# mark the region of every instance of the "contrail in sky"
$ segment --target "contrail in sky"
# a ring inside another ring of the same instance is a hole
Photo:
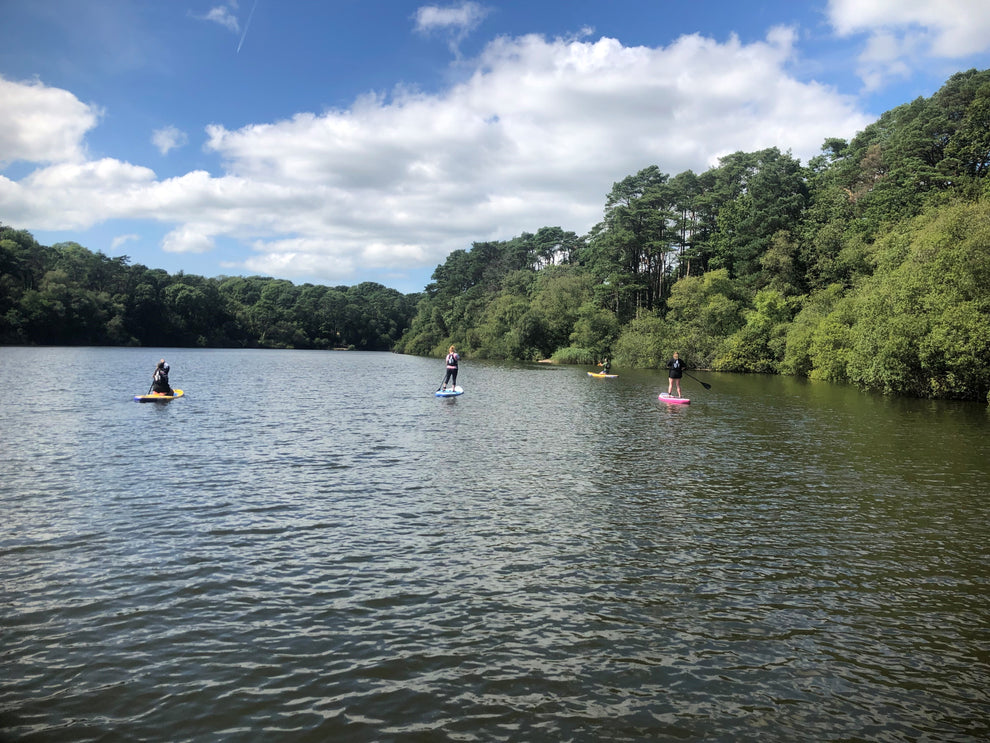
[[[240,49],[243,44],[249,28],[253,14],[257,5],[258,0],[254,0],[252,7],[247,20],[237,48],[236,53],[239,53]]]

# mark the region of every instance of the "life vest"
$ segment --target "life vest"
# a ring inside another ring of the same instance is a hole
[[[156,368],[156,369],[153,375],[153,391],[161,393],[165,393],[172,394],[172,389],[169,383],[168,372],[161,368]]]

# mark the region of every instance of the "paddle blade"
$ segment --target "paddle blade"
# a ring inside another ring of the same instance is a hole
[[[706,390],[710,390],[712,385],[706,383],[690,374],[685,373],[685,377],[686,376],[702,385]]]

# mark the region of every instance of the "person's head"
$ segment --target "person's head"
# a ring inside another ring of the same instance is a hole
[[[452,344],[449,348],[448,353],[455,353],[455,346],[453,345]]]
[[[674,359],[678,359],[679,357],[679,355],[677,351],[673,352],[673,357]]]
[[[158,368],[163,368],[165,367],[165,363],[164,359],[162,359],[158,362],[157,367]]]

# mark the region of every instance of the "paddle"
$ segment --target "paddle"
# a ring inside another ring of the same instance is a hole
[[[444,385],[442,382],[441,384],[437,389],[436,391],[439,392],[441,391]],[[457,386],[454,384],[453,384],[451,385],[451,389],[452,389]]]
[[[691,378],[695,381],[701,384],[706,390],[711,389],[711,385],[700,380],[694,377],[686,372],[682,372],[687,376]]]
[[[441,390],[444,386],[444,382],[442,382],[440,386],[437,388],[437,392],[441,391]]]

